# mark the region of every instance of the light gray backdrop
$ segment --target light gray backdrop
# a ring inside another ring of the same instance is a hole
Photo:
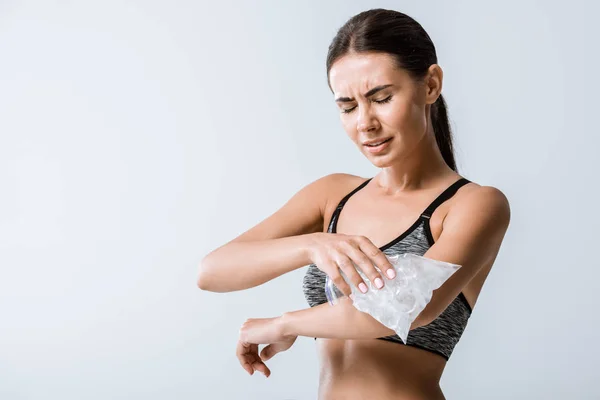
[[[433,38],[444,73],[444,89],[455,134],[460,173],[477,183],[499,187],[512,203],[512,224],[465,333],[448,364],[441,385],[449,399],[598,399],[599,318],[598,306],[598,161],[598,24],[593,24],[600,7],[590,2],[506,1],[329,1],[293,2],[271,1],[4,1],[0,3],[0,394],[1,400],[44,399],[272,399],[315,400],[318,375],[314,339],[301,337],[291,350],[269,361],[272,377],[247,376],[234,355],[239,326],[249,317],[267,317],[307,307],[301,291],[303,268],[252,290],[226,294],[202,292],[196,286],[197,266],[203,255],[270,215],[305,184],[334,171],[370,176],[378,173],[344,134],[325,77],[325,52],[337,29],[352,15],[373,7],[393,8],[415,17]]]

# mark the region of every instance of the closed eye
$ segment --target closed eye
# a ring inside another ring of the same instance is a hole
[[[386,98],[382,100],[372,100],[375,102],[379,104],[382,104],[387,103],[391,100],[393,96],[391,95]],[[356,107],[357,106],[347,109],[342,109],[342,113],[347,114],[351,113]]]

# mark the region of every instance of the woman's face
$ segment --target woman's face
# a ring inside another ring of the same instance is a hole
[[[430,105],[436,100],[441,89],[441,69],[436,65],[429,70],[434,72],[433,84],[430,78],[421,83],[414,81],[405,70],[396,67],[391,57],[384,53],[357,53],[346,55],[336,61],[330,70],[329,80],[340,114],[342,125],[350,138],[364,155],[376,166],[380,168],[389,166],[409,155],[427,133],[427,115]],[[380,142],[387,139],[389,141],[377,147],[367,147],[366,142]]]

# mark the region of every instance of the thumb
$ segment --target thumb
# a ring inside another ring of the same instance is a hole
[[[273,357],[279,351],[275,343],[274,344],[270,344],[263,348],[261,352],[260,353],[260,358],[264,361],[266,361]]]

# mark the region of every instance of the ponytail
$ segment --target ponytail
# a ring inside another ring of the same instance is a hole
[[[442,156],[448,166],[456,172],[458,172],[455,161],[451,130],[447,114],[446,103],[441,93],[431,109],[431,118],[437,144],[440,150]]]

